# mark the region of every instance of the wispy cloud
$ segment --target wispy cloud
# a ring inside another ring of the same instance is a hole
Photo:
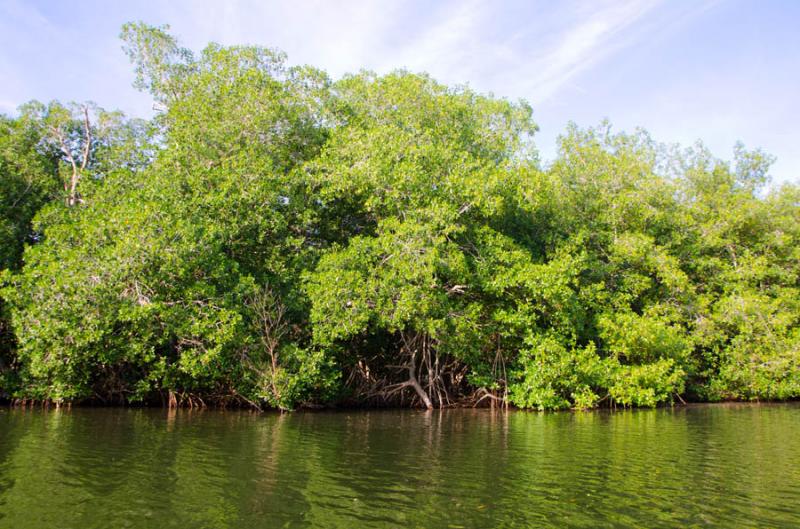
[[[325,69],[336,77],[366,66],[373,66],[377,60],[385,58],[388,45],[387,39],[393,28],[403,25],[405,1],[393,0],[379,2],[363,0],[343,2],[281,0],[269,2],[242,0],[221,3],[213,0],[203,0],[189,3],[170,3],[163,6],[154,6],[153,19],[174,21],[172,30],[193,47],[200,47],[211,40],[227,44],[256,44],[279,48],[287,52],[292,63],[309,63]]]
[[[225,44],[260,44],[285,50],[292,64],[312,64],[328,71],[334,78],[364,68],[382,73],[399,68],[428,72],[435,78],[450,85],[468,83],[478,90],[530,101],[542,130],[537,142],[546,158],[554,151],[555,137],[569,119],[588,125],[607,115],[622,127],[645,126],[665,141],[702,137],[725,148],[738,138],[776,153],[786,175],[798,173],[795,126],[800,71],[797,53],[800,37],[792,23],[800,14],[800,4],[751,4],[721,0],[560,0],[334,0],[193,0],[118,2],[87,0],[69,5],[47,0],[0,0],[0,112],[13,112],[18,105],[30,99],[94,100],[107,108],[120,108],[135,116],[152,114],[150,98],[131,89],[132,73],[117,38],[121,24],[132,20],[171,25],[173,33],[194,50],[213,40]]]
[[[531,3],[527,0],[500,2],[481,0],[429,2],[422,0],[354,0],[341,2],[280,0],[276,1],[233,0],[221,3],[211,0],[166,2],[146,2],[137,9],[128,6],[114,25],[118,26],[126,18],[141,18],[151,23],[170,23],[174,30],[189,46],[197,48],[212,40],[228,44],[247,43],[275,46],[289,52],[291,61],[318,65],[336,76],[363,68],[384,72],[398,68],[427,72],[447,83],[472,83],[478,88],[516,97],[525,97],[537,104],[550,98],[582,72],[642,38],[641,24],[663,0],[600,0],[589,3]],[[8,0],[13,12],[9,19],[26,20],[29,26],[53,25],[36,9],[26,7],[17,0]],[[121,72],[128,66],[122,54],[114,54],[117,64],[112,64],[107,50],[87,46],[85,50],[104,62],[103,69]]]
[[[382,71],[399,68],[404,68],[414,71],[426,71],[437,74],[447,81],[464,83],[470,79],[470,70],[480,66],[482,58],[481,49],[490,45],[478,37],[481,33],[481,25],[492,19],[488,3],[475,0],[449,4],[444,3],[427,18],[416,21],[416,30],[381,58],[376,57],[377,69]]]
[[[551,97],[579,73],[607,58],[613,53],[635,42],[638,32],[625,32],[631,29],[659,4],[657,0],[615,2],[606,5],[594,4],[592,9],[583,10],[571,16],[558,36],[542,50],[536,50],[530,56],[522,58],[530,61],[512,74],[520,85],[516,90],[527,89],[532,99],[540,102]]]

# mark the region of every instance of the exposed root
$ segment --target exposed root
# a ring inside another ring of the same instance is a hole
[[[399,365],[385,365],[372,370],[366,360],[362,358],[349,374],[346,385],[354,390],[357,401],[400,405],[407,405],[429,409],[450,407],[458,404],[461,399],[467,369],[457,360],[447,358],[439,354],[436,341],[426,334],[408,331],[400,333],[399,339],[400,357],[406,361]],[[397,374],[404,374],[404,380],[396,382]]]

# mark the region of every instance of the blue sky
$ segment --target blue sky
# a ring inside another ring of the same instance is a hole
[[[225,44],[261,44],[286,50],[292,63],[309,63],[327,70],[334,77],[363,68],[384,72],[397,68],[426,71],[447,84],[468,84],[477,90],[530,101],[541,130],[536,140],[545,161],[555,154],[556,138],[570,120],[587,127],[609,117],[616,130],[646,129],[659,141],[689,145],[701,138],[718,157],[731,158],[733,144],[740,139],[749,147],[760,147],[779,158],[771,171],[775,182],[800,181],[800,0],[596,0],[580,2],[526,1],[344,1],[237,1],[205,0],[124,2],[115,0],[81,2],[0,0],[0,112],[10,113],[28,99],[92,100],[107,108],[119,108],[130,115],[146,117],[153,113],[149,97],[132,89],[132,72],[117,37],[122,23],[133,20],[169,25],[185,46],[198,50],[211,40]]]

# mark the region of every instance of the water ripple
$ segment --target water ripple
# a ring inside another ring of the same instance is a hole
[[[396,411],[276,414],[85,409],[66,411],[0,410],[0,528],[135,528],[402,527],[559,527],[616,528],[639,527],[800,527],[800,405],[744,406],[701,406],[668,410],[550,414],[461,410],[438,412]]]

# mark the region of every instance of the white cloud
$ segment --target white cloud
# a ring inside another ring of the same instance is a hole
[[[567,28],[552,47],[541,54],[529,66],[532,76],[518,75],[523,83],[527,83],[532,99],[539,101],[548,99],[580,72],[606,58],[612,53],[633,42],[632,38],[623,38],[620,34],[633,25],[657,5],[656,1],[617,2],[583,14]]]
[[[435,18],[426,23],[417,34],[411,34],[409,39],[401,46],[390,51],[387,57],[375,57],[374,63],[380,64],[377,69],[381,71],[404,68],[414,71],[429,71],[450,82],[465,83],[470,79],[470,70],[480,66],[479,48],[489,45],[477,38],[481,32],[481,25],[491,19],[491,13],[486,2],[474,1],[446,5],[435,12]]]
[[[377,2],[369,1],[334,2],[312,1],[301,2],[285,0],[267,3],[242,0],[224,3],[208,1],[156,6],[157,18],[173,21],[172,31],[193,48],[200,48],[210,41],[217,41],[226,44],[256,44],[279,48],[288,53],[291,63],[309,63],[327,70],[336,76],[375,64],[377,58],[387,56],[386,36],[402,17],[403,3],[398,1]]]
[[[634,41],[623,34],[657,6],[660,0],[634,0],[594,3],[576,6],[502,3],[478,0],[431,3],[396,0],[385,2],[361,0],[345,2],[303,1],[256,2],[245,0],[221,3],[210,1],[156,6],[157,18],[174,21],[173,31],[181,36],[193,47],[199,47],[211,39],[225,43],[252,43],[278,47],[287,51],[292,62],[309,63],[322,67],[336,77],[363,68],[384,72],[399,68],[428,72],[447,83],[475,83],[479,88],[513,96],[525,96],[535,101],[547,99],[580,72]]]
[[[55,4],[46,8],[18,0],[0,0],[0,111],[11,112],[26,99],[94,100],[108,108],[118,107],[134,115],[151,115],[149,98],[131,89],[132,71],[116,39],[122,22],[133,20],[172,25],[172,32],[196,51],[212,40],[226,44],[258,44],[283,49],[293,64],[308,63],[328,71],[334,78],[364,68],[384,73],[397,68],[428,72],[435,78],[450,85],[468,83],[478,90],[531,101],[543,131],[537,140],[544,153],[553,152],[555,136],[571,118],[587,126],[606,114],[625,127],[644,125],[666,141],[675,141],[688,134],[704,137],[711,144],[748,133],[743,139],[778,154],[780,166],[790,159],[797,168],[797,159],[787,139],[794,129],[788,111],[796,107],[791,95],[797,82],[796,68],[787,52],[797,40],[783,23],[782,43],[766,45],[771,36],[757,33],[760,27],[774,27],[774,12],[769,25],[734,27],[708,15],[709,9],[741,17],[742,6],[724,8],[724,0],[673,2],[665,0],[565,0],[557,3],[546,0],[255,0],[187,0],[122,3],[86,0],[68,8]],[[731,58],[734,45],[738,51],[729,64],[699,65],[691,73],[684,65],[696,54]],[[769,62],[753,76],[752,69],[765,61],[748,59],[742,52],[762,47]],[[664,75],[660,64],[649,60],[649,53],[659,54],[673,73]],[[751,15],[769,13],[770,9],[750,9]],[[696,29],[702,15],[709,29]],[[701,75],[707,72],[721,74],[718,80]],[[694,37],[694,41],[676,40],[677,35]],[[750,32],[750,44],[738,34]],[[66,21],[58,10],[70,12]]]

